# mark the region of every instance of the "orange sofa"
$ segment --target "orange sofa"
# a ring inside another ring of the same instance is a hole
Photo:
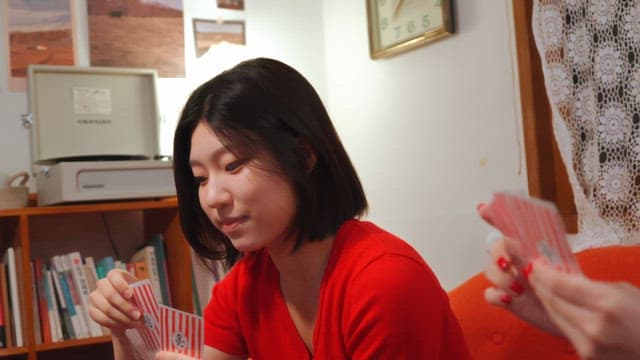
[[[508,359],[542,359],[546,360],[559,359],[579,359],[574,349],[567,340],[548,334],[524,322],[506,310],[490,305],[484,300],[483,293],[490,284],[481,272],[449,292],[452,309],[458,318],[464,333],[473,359],[489,359],[493,360]],[[576,255],[583,271],[589,278],[610,281],[625,281],[640,287],[640,246],[609,246],[585,250]]]

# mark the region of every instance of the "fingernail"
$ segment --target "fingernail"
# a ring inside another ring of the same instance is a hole
[[[124,296],[127,300],[128,299],[132,297],[132,291],[130,289],[127,289],[126,291],[125,289]]]
[[[478,211],[482,211],[480,210],[486,205],[483,203],[478,203],[476,207],[477,212]]]
[[[501,270],[505,271],[509,268],[510,264],[510,262],[505,258],[501,256],[496,260],[496,263]]]
[[[531,272],[533,267],[533,263],[531,262],[530,261],[522,270],[523,275],[527,280]]]
[[[510,289],[513,291],[518,295],[522,294],[524,291],[525,290],[523,286],[519,283],[514,281],[510,286]]]
[[[141,313],[139,311],[135,310],[133,311],[131,312],[133,313],[131,313],[134,319],[135,320],[139,319],[141,315]]]
[[[512,299],[508,294],[502,294],[499,299],[503,304],[508,305],[511,303]]]

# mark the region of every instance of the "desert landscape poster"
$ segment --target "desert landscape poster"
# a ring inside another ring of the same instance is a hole
[[[226,21],[199,19],[193,19],[193,25],[196,53],[197,57],[201,57],[203,55],[213,46],[215,46],[225,42],[232,44],[245,45],[245,25],[244,21]]]
[[[89,0],[87,4],[89,35],[90,61],[92,66],[127,67],[157,69],[159,77],[184,77],[185,71],[183,8],[182,0]]]
[[[9,47],[9,91],[25,91],[28,64],[74,65],[75,61],[74,54],[74,38],[70,0],[9,0],[3,2],[5,7],[4,11],[5,15],[6,31]]]

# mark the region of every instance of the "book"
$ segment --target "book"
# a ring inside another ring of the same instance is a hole
[[[149,241],[149,245],[153,246],[155,251],[156,258],[158,265],[158,272],[163,302],[165,305],[172,306],[171,296],[170,285],[168,277],[168,272],[165,248],[164,243],[164,238],[162,234],[155,234]]]
[[[60,311],[57,300],[53,282],[52,283],[51,273],[46,264],[42,263],[42,268],[44,288],[45,289],[44,293],[47,301],[49,320],[52,342],[64,340],[60,315]]]
[[[8,296],[6,276],[6,266],[4,263],[0,263],[0,313],[2,313],[1,319],[0,330],[0,340],[3,344],[0,344],[0,348],[6,348],[11,347],[11,334],[10,315],[8,301]]]
[[[16,256],[14,248],[8,247],[3,257],[3,261],[7,264],[7,270],[9,286],[9,292],[12,323],[12,330],[14,337],[14,346],[19,347],[24,346],[20,305],[22,304],[20,297],[17,271]]]
[[[33,260],[33,266],[35,274],[35,282],[34,282],[37,292],[37,302],[42,340],[43,343],[50,343],[53,341],[51,331],[48,302],[46,294],[43,270],[43,263],[41,259],[37,258]]]
[[[29,263],[31,279],[32,292],[31,296],[33,320],[33,325],[35,340],[36,344],[42,344],[42,329],[40,319],[40,312],[38,304],[38,299],[36,279],[35,273],[34,262],[30,261]]]
[[[97,261],[95,265],[98,279],[101,279],[106,277],[107,273],[111,270],[115,268],[115,262],[113,257],[111,256],[107,256]]]
[[[55,290],[55,296],[58,306],[60,322],[61,324],[62,336],[64,340],[68,340],[76,338],[74,329],[68,307],[68,302],[62,288],[61,283],[61,278],[65,278],[63,276],[61,277],[56,270],[52,267],[53,268],[47,272],[50,276],[50,280]]]
[[[80,298],[79,291],[76,287],[74,282],[68,257],[64,255],[55,255],[51,260],[54,268],[58,273],[60,283],[66,303],[69,315],[70,315],[76,339],[81,339],[90,337],[87,321],[84,317],[82,304]]]
[[[158,272],[158,265],[154,247],[150,245],[146,245],[148,246],[144,246],[133,254],[130,261],[135,264],[135,263],[144,262],[146,268],[149,273],[148,279],[150,280],[154,294],[159,304],[163,304],[162,299],[162,294],[160,286],[160,282]],[[137,268],[136,273],[137,275]]]
[[[67,256],[71,270],[73,281],[77,290],[81,307],[79,309],[82,313],[83,321],[86,321],[90,336],[102,336],[102,331],[100,325],[95,322],[89,315],[88,311],[89,307],[89,296],[90,292],[82,261],[79,251],[68,253]]]

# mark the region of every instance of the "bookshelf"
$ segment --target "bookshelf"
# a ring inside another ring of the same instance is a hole
[[[30,260],[36,257],[47,259],[54,255],[80,250],[83,256],[113,256],[126,259],[140,246],[154,234],[163,233],[167,257],[167,264],[173,307],[189,312],[193,312],[193,299],[191,266],[184,266],[191,263],[189,246],[181,232],[176,197],[150,200],[108,202],[79,204],[0,210],[0,254],[10,246],[20,250],[16,263],[19,273],[24,274],[18,284],[21,297],[21,311],[25,346],[0,349],[0,358],[33,360],[54,359],[113,359],[109,336],[94,337],[86,339],[37,344],[33,325],[32,284],[30,273]],[[32,196],[29,201],[34,204],[36,199]]]

